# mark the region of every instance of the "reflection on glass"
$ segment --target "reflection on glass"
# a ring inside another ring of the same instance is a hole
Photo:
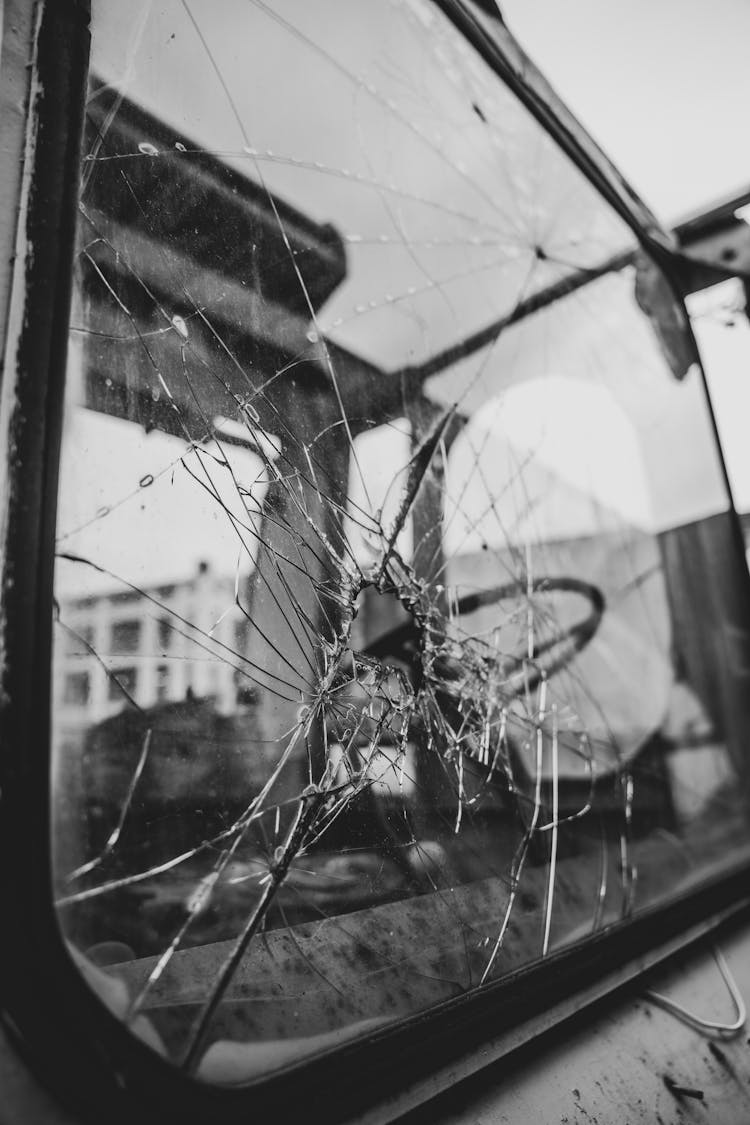
[[[139,1035],[206,1081],[239,1082],[475,988],[611,925],[740,858],[746,845],[748,677],[745,580],[698,368],[674,363],[682,310],[666,305],[625,227],[438,10],[424,1],[336,5],[205,3],[96,7],[59,507],[53,746],[54,860],[59,921],[83,974]]]

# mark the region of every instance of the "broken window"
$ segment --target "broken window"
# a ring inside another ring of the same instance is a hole
[[[81,599],[102,626],[83,650],[101,685],[76,724],[53,698],[55,890],[61,928],[85,977],[130,1027],[175,1064],[211,1083],[239,1083],[481,988],[684,891],[747,857],[749,679],[746,576],[701,375],[681,308],[624,223],[438,6],[426,1],[114,4],[95,3],[57,530],[55,658],[64,683]],[[123,601],[139,623],[138,665],[122,667],[99,641]]]

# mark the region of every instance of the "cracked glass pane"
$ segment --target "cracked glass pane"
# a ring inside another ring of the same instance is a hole
[[[54,879],[61,928],[83,976],[134,1032],[177,1065],[212,1083],[240,1083],[481,987],[691,887],[747,856],[748,605],[745,572],[701,376],[681,308],[626,226],[437,6],[424,0],[101,3],[94,14],[58,515],[53,710]]]

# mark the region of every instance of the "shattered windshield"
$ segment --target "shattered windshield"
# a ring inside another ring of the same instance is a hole
[[[86,980],[135,1032],[178,1066],[209,1082],[239,1083],[499,980],[512,970],[614,925],[746,857],[748,686],[746,577],[703,385],[681,308],[631,232],[439,8],[426,0],[101,2],[94,9],[57,523],[52,752],[54,883],[61,930]]]

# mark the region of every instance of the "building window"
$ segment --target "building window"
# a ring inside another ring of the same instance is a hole
[[[129,653],[138,651],[140,645],[141,629],[141,623],[138,619],[114,621],[111,630],[111,652],[116,653]]]
[[[84,706],[88,703],[90,695],[90,674],[85,671],[67,673],[65,677],[63,691],[63,702],[68,705]]]
[[[72,623],[69,631],[65,633],[64,642],[64,648],[67,656],[77,656],[87,654],[94,641],[94,630],[92,625],[88,624],[79,625]]]
[[[241,655],[245,654],[247,649],[249,630],[249,623],[247,617],[243,617],[235,621],[234,626],[234,644],[235,652]]]
[[[137,681],[137,670],[131,666],[114,668],[110,672],[108,683],[108,700],[123,702],[126,694],[132,697],[136,691]]]
[[[173,630],[169,618],[165,617],[160,617],[157,622],[158,632],[158,643],[160,653],[165,651],[172,645]]]
[[[169,698],[169,684],[170,678],[168,665],[163,664],[156,667],[156,696],[157,702],[163,702]]]

